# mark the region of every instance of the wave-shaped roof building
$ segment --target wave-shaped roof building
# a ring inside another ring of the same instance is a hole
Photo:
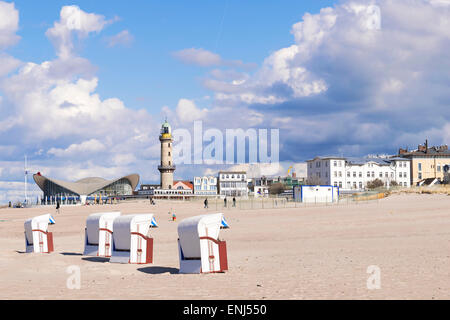
[[[62,195],[69,196],[83,196],[81,195],[90,196],[98,195],[105,196],[123,196],[132,195],[139,182],[139,174],[133,174],[112,180],[108,180],[97,177],[91,177],[82,179],[75,182],[69,182],[50,178],[43,176],[39,173],[33,175],[34,180],[39,187],[44,193],[44,198]]]

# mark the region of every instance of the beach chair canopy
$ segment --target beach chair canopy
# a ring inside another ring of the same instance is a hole
[[[90,244],[97,244],[98,246],[99,240],[99,228],[106,228],[111,231],[113,231],[113,221],[122,214],[119,212],[104,212],[102,213],[96,213],[92,214],[87,218],[86,223],[86,227],[88,242]]]
[[[181,249],[185,258],[198,258],[201,256],[200,247],[200,237],[209,237],[218,240],[219,233],[221,228],[230,228],[223,217],[223,213],[217,213],[215,214],[211,214],[196,216],[181,221],[178,227],[178,232]]]
[[[45,232],[49,231],[48,230],[48,226],[50,219],[51,215],[50,214],[46,214],[44,215],[39,216],[32,218],[31,218],[25,221],[24,225],[26,238],[29,244],[33,244],[33,237],[32,230],[41,230]]]
[[[132,215],[126,215],[117,217],[114,221],[113,228],[114,228],[113,235],[115,250],[130,250],[131,234],[132,232],[136,232],[141,234],[146,237],[150,227],[157,227],[157,224],[153,214],[134,214]]]

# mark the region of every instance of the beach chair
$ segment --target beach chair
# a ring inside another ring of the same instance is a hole
[[[83,255],[91,256],[106,257],[111,257],[111,250],[113,230],[113,221],[122,214],[119,212],[107,212],[105,213],[98,213],[92,214],[88,217],[86,221],[85,234],[85,242],[84,251]]]
[[[153,263],[153,238],[147,236],[149,229],[158,227],[153,214],[134,214],[117,217],[114,221],[113,226],[114,229],[113,236],[112,252],[110,260],[111,263],[119,263],[144,264]]]
[[[178,241],[180,265],[179,273],[210,273],[225,272],[228,268],[226,242],[219,240],[219,233],[221,228],[230,228],[222,213],[216,213],[192,217],[181,221],[178,227]]]
[[[53,242],[53,234],[50,232],[48,232],[48,226],[50,222],[51,216],[50,214],[46,214],[26,220],[24,224],[25,234],[26,253],[32,253],[30,252],[41,253],[50,253],[54,251]]]

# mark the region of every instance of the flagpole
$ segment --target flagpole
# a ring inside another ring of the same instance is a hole
[[[27,157],[25,154],[25,183],[24,187],[25,195],[25,201],[26,205],[28,204],[27,195],[27,173],[28,175],[27,166]]]

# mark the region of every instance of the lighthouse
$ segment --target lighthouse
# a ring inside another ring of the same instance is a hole
[[[172,189],[173,185],[173,173],[176,168],[173,163],[172,150],[172,146],[173,140],[171,132],[171,127],[166,118],[166,120],[162,125],[159,139],[161,143],[161,163],[158,167],[160,174],[161,189],[165,190]]]

